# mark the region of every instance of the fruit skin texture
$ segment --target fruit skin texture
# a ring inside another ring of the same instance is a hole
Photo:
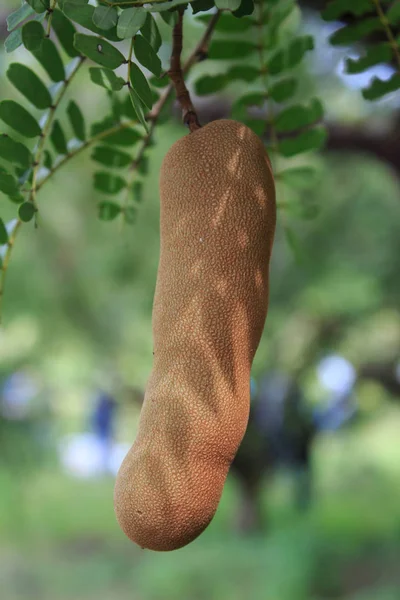
[[[141,412],[138,434],[118,473],[114,496],[115,512],[120,525],[129,538],[144,548],[160,551],[177,549],[194,540],[207,526],[215,514],[229,468],[245,432],[249,411],[249,386],[251,365],[260,340],[267,312],[269,263],[276,222],[275,187],[269,160],[260,139],[243,124],[230,120],[218,120],[182,138],[171,147],[163,161],[160,177],[161,217],[160,226],[161,240],[160,257],[153,311],[154,363]]]

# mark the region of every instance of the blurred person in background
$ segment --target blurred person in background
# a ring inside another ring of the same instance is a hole
[[[2,449],[2,458],[7,467],[22,468],[33,462],[37,467],[39,462],[51,448],[52,442],[52,417],[46,391],[38,375],[33,368],[28,365],[23,365],[4,378],[0,393],[0,445]]]
[[[113,395],[103,389],[99,388],[95,394],[90,420],[91,429],[97,440],[99,448],[99,460],[103,471],[108,472],[110,465],[110,458],[114,441],[115,427],[115,419],[117,410],[117,403]]]
[[[59,450],[60,461],[64,469],[70,474],[77,477],[88,478],[106,475],[115,475],[128,449],[126,444],[120,444],[116,441],[115,430],[119,404],[116,398],[118,391],[118,383],[115,378],[109,375],[109,371],[105,371],[106,375],[101,374],[96,376],[94,388],[91,394],[90,407],[84,420],[84,431],[73,433],[61,439]]]

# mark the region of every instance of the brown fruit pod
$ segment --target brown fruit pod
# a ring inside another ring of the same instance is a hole
[[[269,264],[276,223],[275,187],[270,163],[261,140],[246,125],[230,120],[218,120],[182,138],[171,147],[162,164],[160,178],[160,257],[153,311],[154,365],[148,382],[136,440],[125,458],[117,476],[114,499],[117,519],[127,536],[142,547],[160,551],[177,549],[194,540],[207,526],[215,514],[230,465],[237,451],[247,426],[250,400],[250,368],[262,334],[268,307]]]

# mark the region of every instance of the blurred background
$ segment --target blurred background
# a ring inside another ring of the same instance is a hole
[[[343,50],[334,50],[325,42],[332,28],[321,21],[308,2],[304,27],[316,36],[317,48],[304,67],[304,93],[315,93],[324,100],[330,138],[325,153],[302,157],[300,164],[312,164],[317,175],[311,185],[299,182],[298,190],[279,188],[279,199],[284,198],[273,255],[269,315],[254,366],[251,385],[252,409],[248,432],[231,471],[217,515],[205,533],[188,547],[168,555],[138,549],[123,536],[113,514],[113,482],[122,458],[134,439],[143,393],[152,363],[151,312],[159,252],[158,170],[166,150],[185,132],[177,118],[157,128],[137,222],[133,227],[99,221],[89,155],[67,164],[40,195],[40,227],[25,226],[17,241],[10,264],[0,334],[0,572],[1,596],[6,600],[324,600],[398,600],[400,596],[400,234],[400,97],[393,95],[371,106],[359,94],[367,76],[343,76]],[[83,71],[74,85],[86,114],[99,118],[106,112],[107,97],[90,85],[88,73]],[[236,90],[234,85],[222,96],[197,99],[201,121],[226,116]],[[0,51],[0,98],[14,95],[4,76],[9,61],[29,58],[19,49],[11,58]],[[6,14],[19,3],[10,1],[0,7],[0,34],[4,40]],[[294,248],[289,248],[281,225],[288,223],[296,235]],[[190,23],[189,46],[198,36],[199,27]],[[197,73],[213,71],[212,63],[196,66]],[[0,197],[7,218],[6,198]]]

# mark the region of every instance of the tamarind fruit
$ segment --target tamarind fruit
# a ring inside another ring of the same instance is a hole
[[[216,511],[230,465],[242,440],[248,422],[250,391],[250,369],[264,326],[268,304],[269,263],[275,230],[276,214],[274,178],[268,157],[261,141],[248,127],[235,120],[216,120],[179,140],[170,148],[163,161],[160,174],[160,256],[153,310],[154,361],[141,412],[137,437],[121,466],[116,481],[114,496],[115,511],[119,524],[128,537],[144,548],[160,551],[177,549],[191,542],[208,526]]]

